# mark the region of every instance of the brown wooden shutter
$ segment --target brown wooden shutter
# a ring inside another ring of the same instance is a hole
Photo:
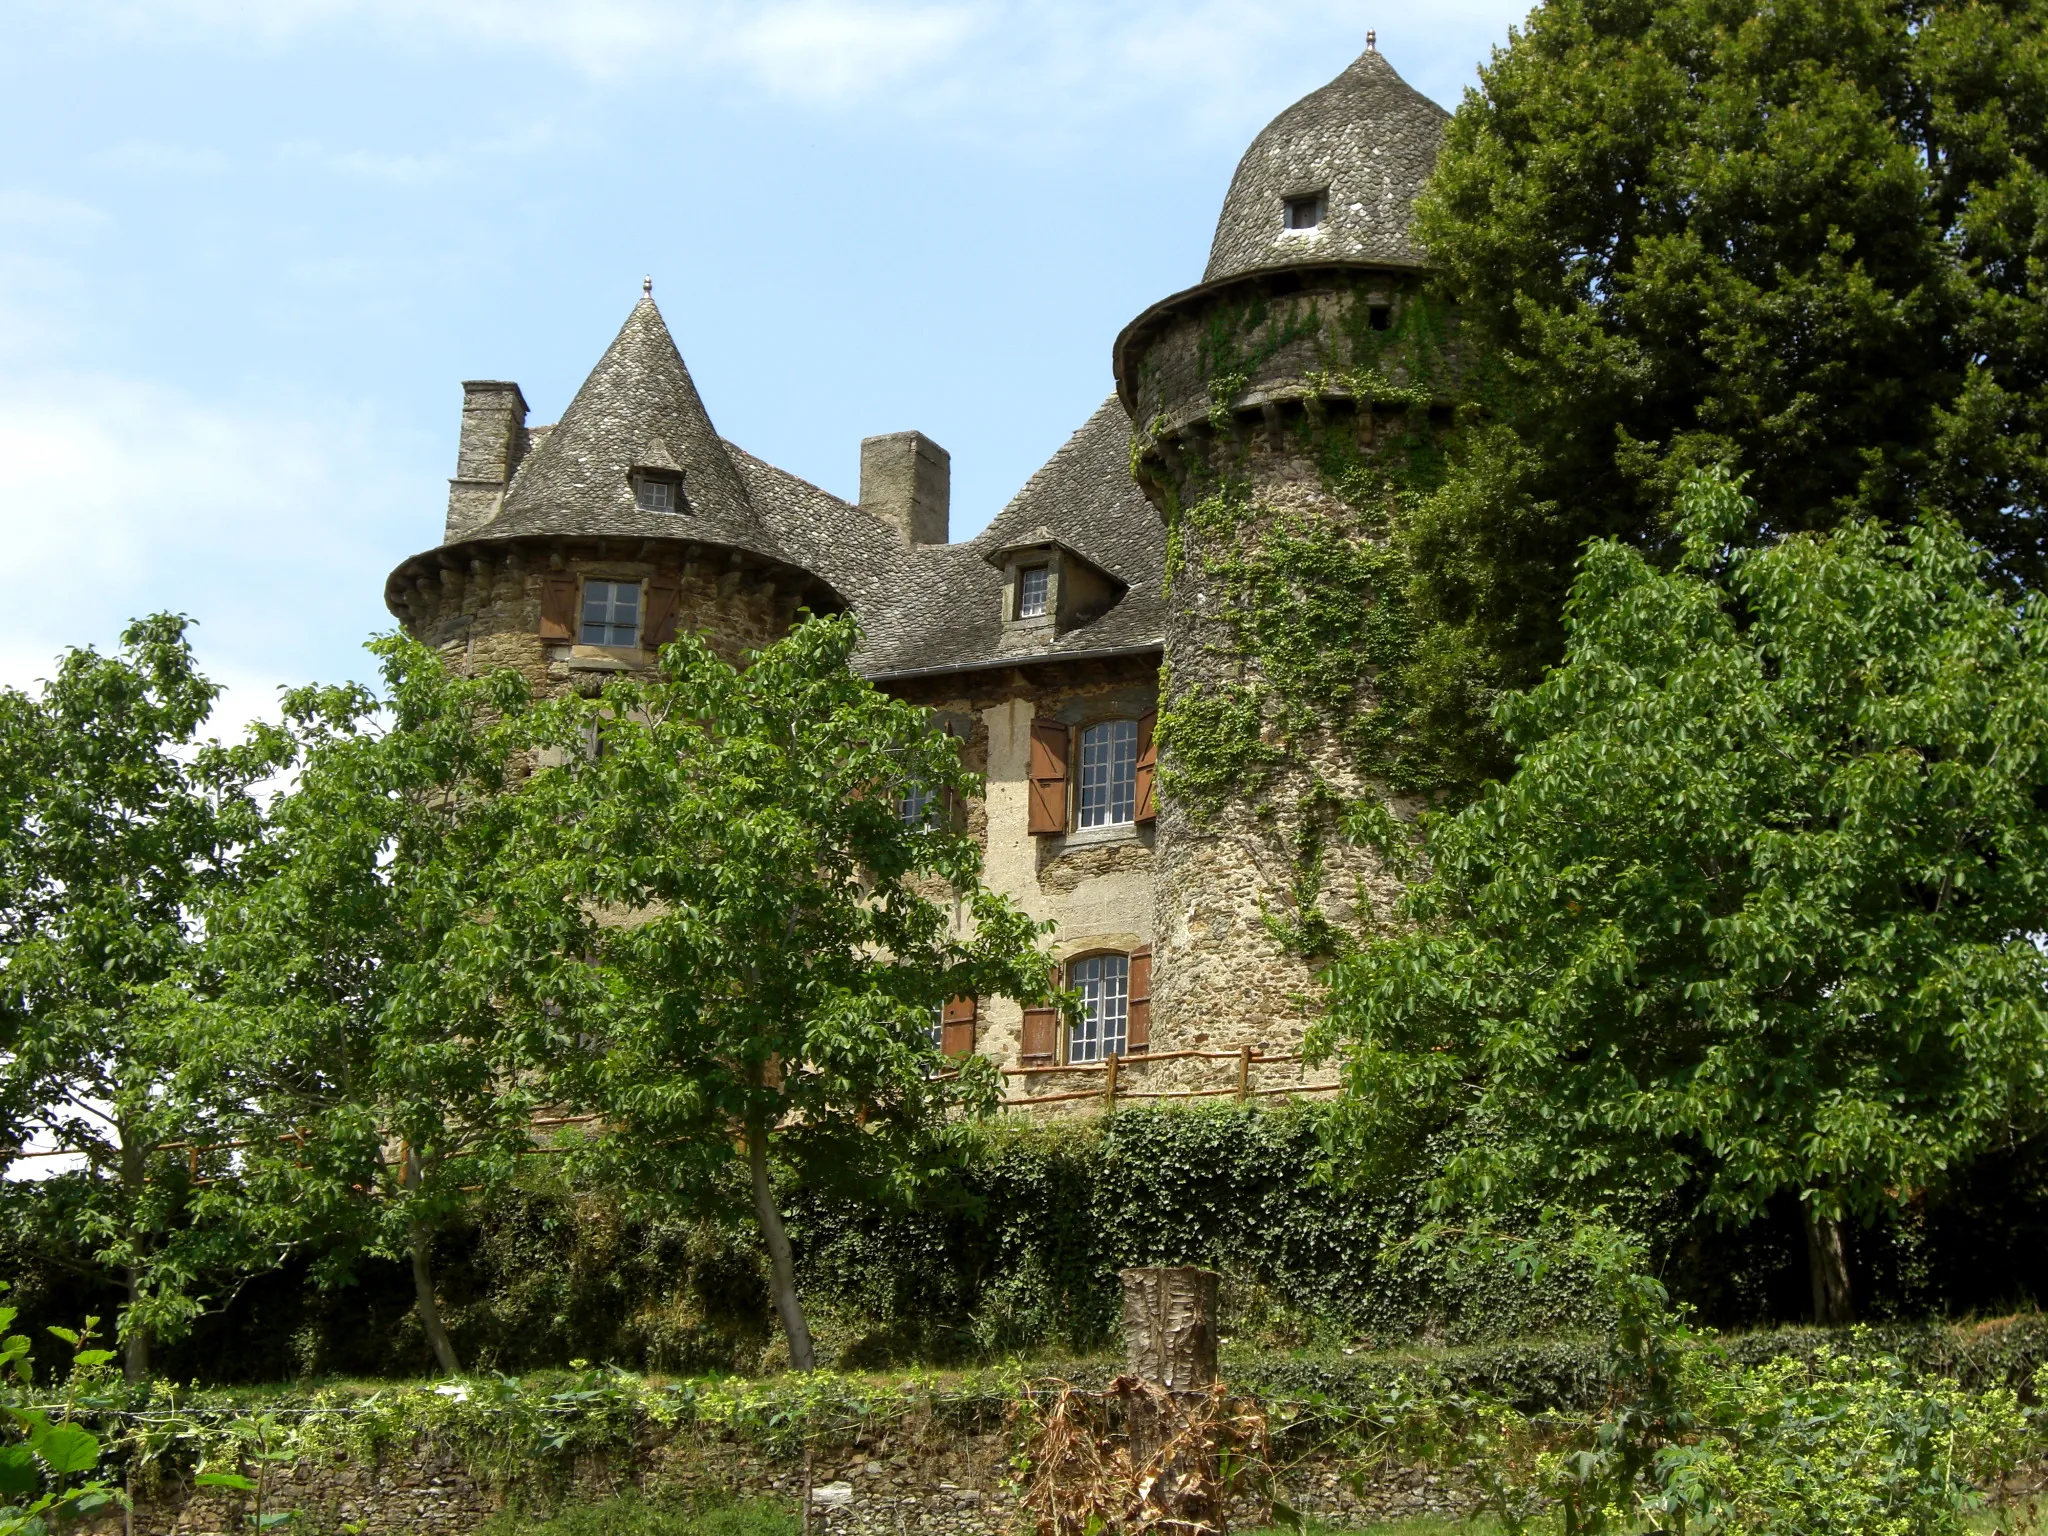
[[[644,648],[655,649],[670,643],[676,638],[679,618],[679,583],[673,579],[655,578],[647,582],[642,634]]]
[[[1135,796],[1135,821],[1140,823],[1155,822],[1157,817],[1157,802],[1155,785],[1157,752],[1154,737],[1157,717],[1155,712],[1144,715],[1138,724]]]
[[[1126,1049],[1131,1055],[1149,1051],[1152,960],[1152,947],[1146,944],[1131,952],[1128,964],[1128,1003]]]
[[[1024,1065],[1044,1065],[1052,1063],[1056,1051],[1059,1008],[1049,1005],[1024,1008],[1021,1056]]]
[[[543,577],[539,634],[544,639],[573,640],[577,637],[578,579],[572,575],[553,574]]]
[[[1067,783],[1071,736],[1070,727],[1052,720],[1034,720],[1032,724],[1029,775],[1029,832],[1034,835],[1064,835],[1068,825],[1068,802]]]
[[[973,1053],[978,1015],[978,999],[974,996],[965,996],[952,999],[946,1003],[942,1014],[941,1043],[942,1054],[952,1057],[964,1057]]]

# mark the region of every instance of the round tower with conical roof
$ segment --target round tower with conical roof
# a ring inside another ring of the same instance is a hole
[[[1379,673],[1402,645],[1396,561],[1387,544],[1390,514],[1434,478],[1460,377],[1451,317],[1423,291],[1426,258],[1411,232],[1412,205],[1431,172],[1447,116],[1370,48],[1336,79],[1278,116],[1245,153],[1225,200],[1204,282],[1153,306],[1124,330],[1114,350],[1119,392],[1135,426],[1133,474],[1168,526],[1168,610],[1159,730],[1161,785],[1153,1047],[1295,1040],[1314,1009],[1315,971],[1346,939],[1384,917],[1400,882],[1344,833],[1345,821],[1398,807],[1409,779]]]
[[[386,581],[386,604],[412,634],[435,646],[462,672],[516,668],[541,692],[597,688],[609,674],[651,667],[657,649],[680,632],[700,633],[731,661],[786,634],[801,608],[836,612],[846,604],[828,582],[785,552],[754,504],[740,466],[716,431],[657,305],[645,295],[556,425],[530,428],[518,386],[489,380],[466,384],[463,426],[443,543],[402,563]]]

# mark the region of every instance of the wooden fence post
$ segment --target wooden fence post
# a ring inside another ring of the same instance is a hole
[[[1237,1096],[1240,1102],[1248,1101],[1250,1094],[1250,1079],[1253,1049],[1250,1044],[1241,1046],[1238,1068],[1238,1091]]]
[[[1105,1090],[1105,1110],[1114,1111],[1118,1087],[1120,1055],[1112,1054],[1107,1059]]]

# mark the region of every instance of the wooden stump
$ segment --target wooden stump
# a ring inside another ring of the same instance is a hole
[[[1219,1275],[1199,1268],[1133,1268],[1120,1272],[1124,1288],[1123,1314],[1128,1374],[1172,1392],[1204,1391],[1217,1379],[1217,1331]]]

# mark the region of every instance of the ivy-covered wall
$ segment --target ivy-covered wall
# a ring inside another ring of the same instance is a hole
[[[1155,1041],[1167,1049],[1207,1035],[1291,1043],[1316,1008],[1315,974],[1324,960],[1386,918],[1402,881],[1358,845],[1359,825],[1411,813],[1444,779],[1416,742],[1401,680],[1414,653],[1403,560],[1393,534],[1406,504],[1441,483],[1443,442],[1462,383],[1453,317],[1406,272],[1343,270],[1267,279],[1201,295],[1127,350],[1126,397],[1136,404],[1133,473],[1167,523],[1169,616],[1160,724],[1162,885],[1154,997]]]

